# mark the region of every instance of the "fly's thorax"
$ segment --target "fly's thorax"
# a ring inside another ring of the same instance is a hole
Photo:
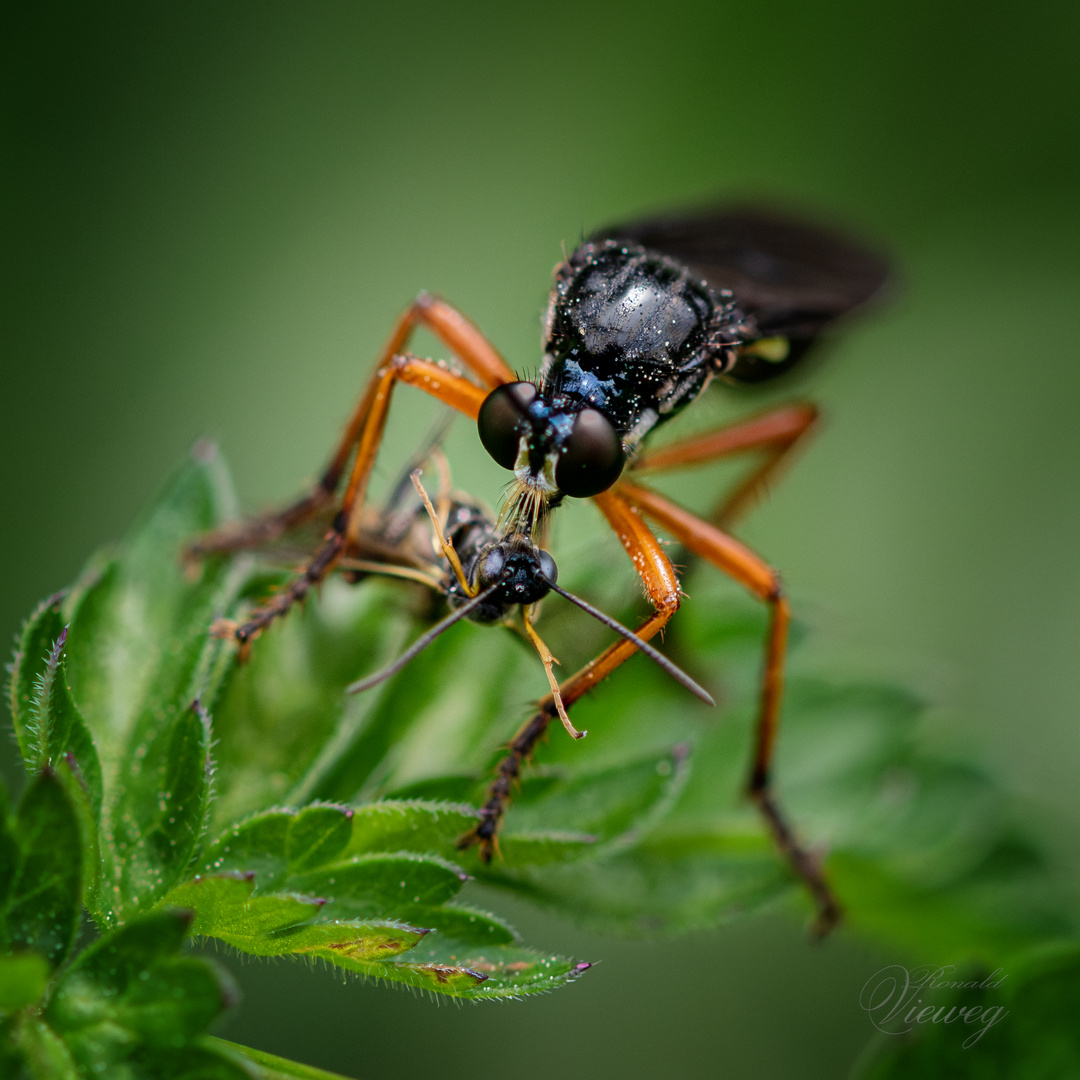
[[[631,453],[648,431],[669,418],[702,391],[712,376],[733,365],[745,322],[730,293],[714,291],[675,261],[633,245],[607,241],[583,244],[558,268],[545,323],[544,343],[545,359],[540,382],[547,396],[561,395],[598,409],[610,419]]]
[[[514,478],[499,529],[522,528],[534,536],[539,523],[561,496],[588,498],[611,488],[647,434],[699,395],[711,379],[733,365],[746,323],[729,293],[713,291],[674,261],[639,247],[606,242],[584,244],[559,268],[545,325],[545,362],[538,382],[513,382],[492,390],[479,411],[478,429],[485,448],[499,464],[514,471]]]

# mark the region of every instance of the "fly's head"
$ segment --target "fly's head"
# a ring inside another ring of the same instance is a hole
[[[534,383],[523,381],[501,385],[491,392],[482,404],[477,423],[481,442],[496,462],[515,473],[499,528],[504,535],[516,530],[532,538],[539,534],[547,513],[566,496],[581,498],[597,495],[611,487],[619,478],[626,458],[619,432],[605,414],[579,401],[537,387]]]

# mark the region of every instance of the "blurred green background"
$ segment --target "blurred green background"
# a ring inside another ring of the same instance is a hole
[[[734,192],[807,204],[864,232],[897,256],[903,285],[892,305],[853,327],[798,390],[822,403],[828,427],[741,532],[779,567],[813,635],[804,652],[830,672],[896,677],[937,703],[931,737],[985,762],[1059,826],[1052,841],[1074,851],[1080,816],[1074,793],[1080,753],[1080,503],[1080,288],[1079,8],[1072,3],[684,2],[656,4],[434,5],[239,3],[40,5],[9,13],[3,38],[2,307],[0,630],[10,635],[37,600],[71,580],[92,548],[118,536],[196,437],[220,441],[248,508],[290,496],[317,470],[394,317],[421,287],[443,294],[471,315],[520,370],[533,369],[550,267],[585,231],[624,215]],[[679,943],[615,944],[514,907],[531,943],[605,962],[575,987],[524,1005],[454,1008],[294,966],[249,965],[239,972],[246,999],[224,1035],[358,1076],[473,1075],[480,1067],[518,1076],[841,1076],[871,1032],[857,992],[884,961],[844,935],[813,949],[793,924],[763,919]],[[450,441],[458,481],[494,502],[501,476],[460,423]],[[382,463],[390,474],[432,412],[404,391]],[[564,563],[596,524],[590,508],[564,510],[553,547]]]

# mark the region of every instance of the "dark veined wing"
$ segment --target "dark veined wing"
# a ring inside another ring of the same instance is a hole
[[[844,235],[771,210],[747,206],[733,206],[686,214],[658,216],[599,230],[588,239],[594,242],[610,239],[635,243],[679,261],[715,290],[731,290],[743,312],[755,318],[761,338],[781,337],[789,339],[790,350],[783,360],[771,361],[746,353],[729,375],[737,381],[755,382],[778,375],[792,366],[828,324],[868,302],[884,286],[890,271],[885,259]]]

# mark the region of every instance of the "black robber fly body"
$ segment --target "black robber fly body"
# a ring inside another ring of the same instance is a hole
[[[485,401],[479,416],[479,433],[484,446],[498,463],[513,470],[516,482],[509,496],[505,527],[537,528],[542,513],[554,508],[566,496],[578,498],[596,495],[612,486],[649,433],[699,395],[711,379],[734,364],[737,345],[746,332],[743,318],[730,297],[716,297],[684,267],[639,247],[611,240],[582,244],[558,269],[545,322],[543,365],[537,382],[514,382],[495,389]]]
[[[739,210],[698,218],[664,218],[602,230],[558,265],[544,325],[544,360],[537,382],[513,382],[499,387],[486,399],[479,416],[479,437],[492,457],[515,474],[506,527],[521,527],[538,513],[531,508],[553,509],[565,497],[591,497],[613,486],[652,430],[676,416],[718,376],[731,383],[757,383],[788,371],[827,324],[868,300],[885,281],[885,265],[874,256],[817,229],[756,211]]]
[[[536,574],[549,514],[568,500],[592,498],[615,532],[639,575],[654,612],[635,629],[553,690],[515,738],[493,784],[478,827],[466,840],[490,858],[515,779],[551,719],[567,708],[658,634],[680,605],[679,581],[652,527],[657,526],[760,598],[769,611],[756,733],[747,787],[783,855],[815,896],[822,933],[836,921],[840,910],[817,861],[797,839],[772,794],[771,765],[779,722],[789,609],[776,571],[728,532],[816,421],[814,406],[796,402],[654,448],[649,437],[699,398],[712,383],[749,385],[770,380],[794,367],[829,325],[872,299],[887,279],[886,263],[861,245],[826,229],[771,211],[741,207],[655,218],[598,230],[556,267],[543,333],[543,361],[536,380],[521,380],[474,325],[445,301],[423,294],[402,314],[316,488],[286,509],[195,542],[193,553],[254,547],[328,506],[335,511],[333,527],[290,587],[234,632],[247,643],[319,582],[355,545],[362,531],[367,486],[396,386],[413,385],[477,421],[481,443],[510,476],[503,509],[484,543],[475,548],[476,566],[496,566],[497,593],[513,574],[506,560],[522,557],[525,577]],[[703,515],[685,509],[644,481],[653,473],[749,453],[759,459],[726,499]],[[404,352],[417,326],[427,328],[449,348],[468,374]],[[480,614],[478,579],[459,576],[456,587]]]

